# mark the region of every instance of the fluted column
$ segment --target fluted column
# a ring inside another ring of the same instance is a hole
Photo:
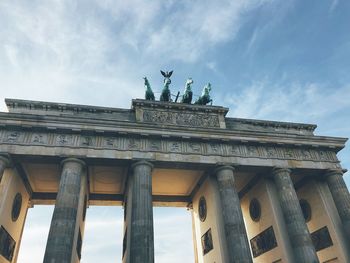
[[[327,171],[325,175],[325,179],[328,185],[339,215],[342,222],[345,233],[347,238],[350,244],[350,195],[344,180],[343,178],[343,174],[342,170],[338,169],[333,169]]]
[[[154,263],[154,241],[153,218],[152,189],[152,172],[153,166],[151,163],[144,161],[138,161],[132,165],[132,176],[131,180],[132,194],[130,238],[130,263]]]
[[[0,183],[5,169],[9,166],[10,162],[10,159],[8,155],[6,154],[0,154]]]
[[[278,196],[290,241],[292,248],[294,253],[295,263],[314,263],[319,262],[314,246],[303,215],[295,189],[290,176],[291,170],[284,168],[274,168],[272,172],[272,176],[277,189]]]
[[[242,213],[239,198],[234,186],[234,173],[233,175],[234,168],[230,166],[224,165],[216,168],[215,173],[214,171],[217,181],[219,190],[222,209],[226,239],[228,253],[229,255],[229,263],[251,263],[252,259],[246,231],[245,227]]]
[[[44,259],[44,263],[70,263],[74,262],[76,257],[74,249],[76,246],[79,234],[79,223],[78,216],[79,218],[78,210],[82,211],[84,203],[81,197],[85,196],[80,193],[85,190],[84,184],[86,180],[83,180],[85,163],[79,159],[71,158],[67,158],[61,163],[62,167],[61,177],[54,211],[51,223]]]

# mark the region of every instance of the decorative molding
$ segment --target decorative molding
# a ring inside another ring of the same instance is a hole
[[[218,106],[198,105],[168,102],[168,103],[143,100],[132,100],[132,106],[135,111],[136,122],[149,123],[159,125],[184,126],[194,128],[226,128],[225,121],[225,116],[228,112],[228,108]]]
[[[287,122],[271,121],[263,120],[247,119],[237,118],[226,118],[225,120],[228,129],[248,130],[259,131],[267,131],[281,133],[279,132],[286,133],[284,132],[304,135],[302,134],[312,135],[317,126],[313,124],[295,123]]]
[[[143,110],[143,122],[155,123],[156,124],[176,125],[193,127],[214,128],[220,128],[220,123],[218,115],[214,114],[202,113],[196,113],[180,112],[172,111],[150,110]]]
[[[115,136],[98,136],[75,134],[66,134],[51,132],[41,132],[9,131],[3,132],[0,131],[0,141],[2,144],[17,145],[55,147],[61,147],[87,149],[109,149],[121,151],[154,152],[158,152],[174,154],[184,154],[210,156],[239,157],[246,158],[272,159],[325,162],[339,163],[335,150],[328,148],[305,146],[267,145],[256,145],[245,142],[227,142],[223,143],[205,140],[201,141],[192,141],[187,138],[177,140],[168,138],[129,137],[125,135]]]

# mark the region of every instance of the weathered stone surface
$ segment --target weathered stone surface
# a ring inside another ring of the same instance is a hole
[[[287,229],[288,234],[290,241],[294,254],[294,258],[296,263],[315,263],[319,262],[315,249],[312,242],[311,237],[309,232],[300,206],[299,201],[294,188],[290,175],[291,171],[285,168],[274,168],[272,172],[272,177],[276,186],[280,204]]]
[[[77,213],[79,209],[79,203],[82,204],[79,199],[80,194],[82,189],[81,185],[84,166],[84,162],[78,159],[69,158],[62,161],[62,171],[61,178],[54,211],[51,223],[44,259],[44,263],[71,263],[75,257],[73,249],[77,241],[78,237],[77,217]]]
[[[136,121],[140,122],[151,123],[158,125],[171,125],[205,128],[226,128],[225,121],[225,116],[229,109],[223,107],[217,106],[193,105],[181,103],[177,103],[167,102],[169,103],[140,100],[133,100],[132,103],[135,110]]]
[[[130,234],[130,263],[154,263],[154,241],[153,218],[152,191],[152,174],[151,174],[153,166],[149,162],[143,161],[138,161],[132,165],[132,178],[130,187],[132,187],[132,198],[131,217]]]
[[[10,162],[9,156],[5,154],[0,154],[0,183],[5,169],[9,166]]]
[[[350,195],[343,178],[343,174],[342,170],[328,170],[325,175],[325,178],[331,193],[339,215],[342,222],[345,234],[348,240],[348,244],[350,244]]]
[[[251,256],[248,240],[241,209],[240,202],[239,198],[234,186],[234,177],[233,172],[234,168],[230,166],[219,166],[214,172],[217,180],[223,212],[224,224],[227,245],[228,249],[227,250],[229,254],[229,263],[249,263],[253,262]]]
[[[324,137],[312,135],[316,125],[229,118],[225,117],[228,109],[223,107],[213,106],[190,105],[181,103],[156,102],[141,100],[133,100],[131,110],[80,105],[7,99],[9,113],[0,113],[0,122],[5,124],[0,129],[0,151],[15,155],[23,155],[32,154],[42,156],[70,156],[73,149],[76,156],[129,160],[136,157],[155,160],[163,162],[169,160],[169,152],[177,162],[195,162],[213,164],[217,162],[238,164],[252,166],[280,166],[294,168],[325,169],[341,168],[336,153],[344,147],[346,139],[342,138]]]
[[[28,154],[34,151],[38,155],[54,155],[69,154],[73,147],[78,155],[85,155],[89,158],[88,153],[105,158],[115,158],[114,155],[110,156],[105,154],[106,150],[120,151],[118,158],[123,159],[131,159],[128,157],[139,153],[146,154],[162,153],[166,155],[169,153],[181,154],[180,158],[188,161],[187,154],[202,156],[201,161],[206,163],[205,158],[212,160],[211,156],[217,156],[216,162],[231,162],[238,163],[247,161],[247,165],[255,165],[270,166],[271,160],[281,161],[279,165],[284,165],[291,160],[298,162],[291,162],[295,167],[312,168],[340,168],[339,162],[336,156],[334,149],[320,148],[316,148],[308,146],[291,146],[271,145],[267,146],[244,142],[231,142],[212,140],[210,138],[197,140],[190,140],[186,138],[174,139],[161,136],[157,138],[150,138],[146,135],[136,137],[124,134],[116,135],[95,136],[75,133],[39,132],[13,131],[0,131],[0,151],[9,152],[12,154]],[[151,155],[146,158],[154,158]],[[163,155],[156,155],[159,158]]]

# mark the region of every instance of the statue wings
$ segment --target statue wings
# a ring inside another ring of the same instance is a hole
[[[170,78],[173,72],[173,71],[168,72],[168,71],[165,72],[161,70],[162,71],[160,71],[162,75],[166,78]]]

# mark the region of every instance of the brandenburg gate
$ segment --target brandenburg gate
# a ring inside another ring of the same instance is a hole
[[[6,99],[8,112],[0,112],[0,263],[16,262],[28,208],[40,204],[50,204],[55,205],[45,252],[44,263],[75,263],[80,261],[83,242],[86,208],[95,205],[115,205],[124,207],[124,233],[122,255],[122,263],[154,263],[153,206],[167,206],[186,207],[192,211],[195,262],[206,263],[265,263],[290,262],[294,263],[337,262],[350,262],[350,196],[343,179],[344,172],[336,155],[345,145],[346,139],[313,135],[316,125],[233,118],[225,117],[229,109],[224,107],[134,99],[130,109],[124,109],[10,99]]]

